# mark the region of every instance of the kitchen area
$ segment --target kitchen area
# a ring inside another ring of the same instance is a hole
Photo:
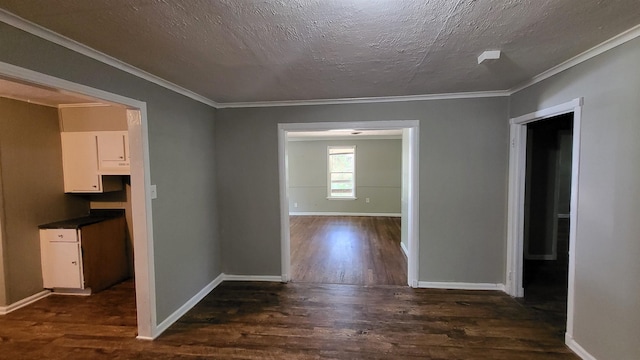
[[[130,159],[126,108],[119,105],[93,102],[88,99],[61,94],[49,93],[37,101],[19,96],[7,96],[5,90],[0,96],[0,258],[0,306],[36,296],[55,294],[91,295],[133,277],[133,233],[131,213]],[[18,84],[12,86],[14,93],[20,93]],[[30,87],[30,95],[40,89]],[[56,95],[65,99],[55,99]]]

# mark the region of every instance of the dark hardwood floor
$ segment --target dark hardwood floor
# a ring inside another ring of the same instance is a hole
[[[291,257],[291,277],[293,282],[368,285],[407,285],[407,260],[400,247],[400,218],[396,217],[311,216],[290,216]]]
[[[235,359],[510,359],[577,359],[554,334],[549,325],[538,320],[535,314],[501,292],[416,289],[403,286],[373,286],[291,283],[266,283],[224,282],[154,342],[135,340],[135,302],[133,282],[129,281],[89,297],[51,296],[0,318],[0,359],[7,359]]]

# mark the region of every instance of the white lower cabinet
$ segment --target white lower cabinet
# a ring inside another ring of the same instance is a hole
[[[82,270],[82,260],[80,244],[78,240],[77,230],[69,229],[40,229],[41,253],[41,259],[44,288],[67,288],[84,289],[84,284]]]
[[[101,291],[129,277],[130,272],[126,246],[126,224],[124,216],[97,219],[93,217],[78,218],[60,222],[43,225],[40,229],[41,258],[43,281],[44,288],[55,289],[60,292],[79,293],[89,294]],[[75,228],[61,228],[52,224],[74,223]]]

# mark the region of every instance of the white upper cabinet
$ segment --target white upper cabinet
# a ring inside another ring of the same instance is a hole
[[[98,173],[106,175],[130,175],[130,157],[128,149],[128,133],[125,131],[103,131],[94,133],[97,135],[98,163]]]
[[[92,192],[103,192],[101,177],[98,173],[98,160],[97,137],[95,134],[86,132],[66,132],[61,134],[63,161],[64,187],[64,191],[68,193],[79,192],[79,193]]]
[[[130,173],[125,146],[127,141],[126,132],[116,131],[112,132],[65,132],[61,133],[63,161],[64,189],[65,193],[97,193],[120,190],[122,189],[122,179],[118,176],[102,176],[106,175],[126,175]],[[101,168],[102,158],[109,166],[104,172]],[[124,160],[111,160],[110,156],[123,156]],[[110,133],[104,137],[102,133]],[[106,150],[101,150],[101,146]]]

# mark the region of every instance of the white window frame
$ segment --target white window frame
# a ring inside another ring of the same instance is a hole
[[[356,193],[356,145],[345,145],[343,146],[327,146],[327,199],[332,200],[357,200]],[[354,162],[353,171],[353,196],[333,196],[331,190],[331,172],[330,151],[333,149],[352,149],[353,151]]]

